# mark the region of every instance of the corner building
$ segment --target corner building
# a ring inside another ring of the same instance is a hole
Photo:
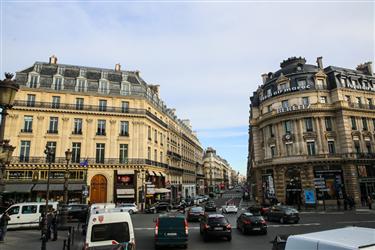
[[[135,202],[144,206],[158,200],[175,200],[181,198],[185,186],[194,186],[191,192],[195,192],[196,179],[195,174],[197,164],[202,161],[203,150],[199,141],[192,129],[189,121],[178,119],[173,109],[169,109],[159,97],[159,85],[148,85],[140,76],[139,71],[123,71],[118,63],[114,70],[108,69],[58,64],[57,58],[53,56],[48,63],[38,62],[24,70],[17,72],[16,80],[20,87],[13,109],[9,111],[6,124],[5,137],[17,146],[11,162],[6,168],[5,179],[6,198],[18,201],[27,200],[40,200],[45,198],[48,164],[45,159],[44,150],[47,145],[54,150],[54,158],[51,164],[51,199],[62,201],[64,174],[66,168],[65,151],[69,148],[73,154],[68,166],[69,170],[69,201],[112,202]]]
[[[375,195],[375,104],[375,80],[371,62],[361,64],[355,70],[333,66],[323,67],[322,57],[317,58],[317,65],[306,64],[306,59],[293,57],[282,62],[278,71],[262,75],[263,83],[257,90],[250,99],[249,151],[248,164],[248,179],[251,183],[253,195],[260,203],[276,197],[281,202],[288,204],[301,204],[308,203],[305,198],[305,192],[313,192],[315,203],[321,203],[323,199],[329,204],[336,204],[336,199],[340,200],[347,196],[352,196],[358,205],[369,195]]]

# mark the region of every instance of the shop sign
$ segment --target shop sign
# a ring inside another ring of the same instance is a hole
[[[310,109],[311,105],[309,104],[305,105],[305,104],[303,105],[293,105],[289,107],[281,107],[277,109],[277,113],[281,113],[285,112],[301,110]]]
[[[348,88],[359,90],[371,91],[375,92],[375,88],[371,87],[368,86],[368,87],[360,85],[359,84],[355,85],[349,82],[347,82],[346,85],[347,89]]]
[[[261,102],[271,97],[276,96],[287,93],[291,92],[295,92],[296,91],[310,89],[311,87],[311,85],[307,84],[308,85],[299,86],[288,88],[278,90],[273,92],[269,92],[268,94],[261,97],[260,96],[260,100]]]

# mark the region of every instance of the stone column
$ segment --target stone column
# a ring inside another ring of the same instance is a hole
[[[276,146],[278,150],[278,156],[285,156],[286,154],[285,146],[282,140],[282,136],[283,136],[281,123],[276,123],[275,126],[275,132]]]
[[[299,147],[299,151],[298,151],[300,155],[303,154],[307,154],[307,150],[306,146],[304,142],[303,136],[304,130],[302,125],[302,121],[300,118],[298,121],[297,119],[297,124],[298,128],[296,132],[297,134],[298,132],[298,135],[300,143]]]
[[[345,185],[346,194],[352,196],[354,199],[356,204],[361,204],[360,195],[359,184],[357,170],[357,166],[354,164],[347,164],[342,166],[343,174],[344,181]]]
[[[279,202],[281,202],[285,203],[285,169],[287,168],[278,166],[276,167],[275,167],[273,172],[274,178],[275,189],[276,197],[277,198]]]
[[[322,154],[323,153],[322,146],[321,135],[322,131],[321,133],[320,121],[320,117],[315,117],[314,119],[313,117],[315,124],[315,128],[317,129],[315,129],[317,137],[316,135],[317,152],[318,154]]]

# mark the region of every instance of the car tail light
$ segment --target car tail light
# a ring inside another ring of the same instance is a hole
[[[83,250],[88,250],[89,248],[89,244],[87,243],[85,243],[83,247]]]
[[[155,238],[157,238],[158,234],[159,220],[157,220],[155,228]]]
[[[185,234],[188,235],[188,225],[187,220],[184,220],[185,230]]]
[[[211,228],[210,227],[208,224],[204,224],[204,228],[207,229]]]
[[[251,221],[250,220],[246,220],[245,219],[244,224],[249,225],[251,224]]]
[[[264,219],[260,221],[262,224],[266,224],[266,221]]]
[[[112,243],[110,244],[115,245],[119,244],[117,241],[113,240],[112,240]]]
[[[231,229],[231,225],[229,223],[226,227],[227,229]]]

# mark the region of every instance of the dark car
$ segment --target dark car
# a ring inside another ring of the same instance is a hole
[[[216,237],[217,238],[221,238],[225,237],[228,241],[231,241],[232,237],[232,229],[230,224],[226,218],[221,214],[207,214],[207,213],[201,218],[200,225],[200,234],[204,237],[202,238],[206,241],[210,238]]]
[[[179,214],[173,215],[170,214],[166,215],[161,215],[156,219],[155,232],[155,249],[158,249],[163,246],[181,246],[187,249],[188,239],[188,224],[186,220],[183,215],[177,215]]]
[[[247,210],[251,213],[256,214],[260,213],[259,214],[263,216],[264,215],[268,212],[270,208],[268,207],[270,206],[266,206],[260,205],[261,206],[254,205],[256,206],[250,206]]]
[[[294,223],[298,223],[300,218],[299,219],[299,214],[297,210],[291,207],[279,205],[275,205],[277,206],[272,206],[269,210],[264,216],[266,220],[271,221],[277,221],[281,223],[287,223],[289,222]]]
[[[277,235],[274,240],[270,242],[272,245],[272,250],[284,250],[286,246],[287,238],[288,240],[289,235]]]
[[[217,212],[216,211],[216,204],[212,201],[210,201],[206,203],[204,208],[206,212],[211,211]]]
[[[89,209],[88,205],[84,204],[70,204],[68,205],[61,205],[59,208],[59,216],[62,216],[63,214],[64,209],[66,209],[67,214],[68,218],[68,221],[73,221],[86,222],[87,217]]]
[[[167,212],[171,210],[172,206],[171,207],[170,203],[164,202],[159,202],[157,203],[156,203],[150,207],[145,209],[145,212],[148,213],[157,213],[161,211],[167,211]]]
[[[187,210],[187,215],[186,217],[188,222],[193,221],[199,221],[200,219],[204,214],[204,209],[201,207],[192,207]]]
[[[263,234],[267,234],[267,226],[266,222],[260,214],[254,214],[247,212],[242,214],[237,218],[237,227],[241,232],[245,234],[251,232],[259,232]]]

